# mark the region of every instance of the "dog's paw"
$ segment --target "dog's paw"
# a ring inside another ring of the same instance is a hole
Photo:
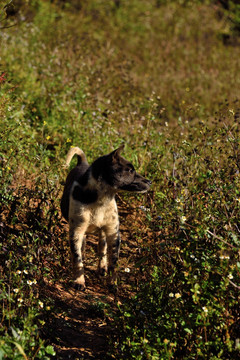
[[[78,291],[85,291],[86,289],[85,283],[82,283],[75,281],[73,284],[74,289]]]
[[[104,277],[107,273],[107,269],[105,268],[98,268],[98,272],[100,276]]]
[[[118,287],[116,283],[108,283],[108,289],[111,293],[116,294],[118,291]]]

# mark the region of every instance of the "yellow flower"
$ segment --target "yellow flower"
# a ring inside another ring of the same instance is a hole
[[[165,338],[164,341],[163,339],[164,344],[168,344],[169,342],[169,340]]]
[[[67,143],[71,143],[72,142],[71,139],[67,138]]]
[[[50,138],[50,136],[48,136],[47,135],[46,140],[49,140]]]

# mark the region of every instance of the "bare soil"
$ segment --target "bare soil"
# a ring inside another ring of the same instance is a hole
[[[118,274],[118,289],[114,291],[109,289],[107,283],[107,279],[99,277],[97,273],[97,258],[96,254],[97,244],[97,237],[89,237],[87,241],[85,259],[86,290],[83,292],[75,290],[72,285],[71,274],[69,270],[69,280],[64,282],[60,278],[58,283],[45,283],[44,295],[53,299],[54,303],[54,311],[46,322],[44,333],[50,336],[50,341],[54,347],[57,354],[55,358],[60,359],[112,359],[109,347],[109,336],[111,331],[114,331],[111,325],[111,310],[115,310],[117,306],[134,294],[134,290],[139,280],[139,271],[135,266],[136,261],[141,251],[138,242],[130,230],[134,221],[138,216],[136,207],[135,209],[121,207],[120,212],[120,220],[121,224],[120,229],[122,242],[120,254]]]

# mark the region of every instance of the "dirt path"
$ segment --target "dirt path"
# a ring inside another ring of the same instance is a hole
[[[60,359],[100,359],[111,359],[109,352],[108,335],[112,328],[110,324],[111,320],[109,316],[110,310],[116,308],[117,304],[132,295],[132,284],[136,283],[137,275],[137,270],[134,266],[136,258],[139,253],[138,247],[129,230],[129,225],[132,221],[133,213],[129,214],[129,211],[122,210],[121,215],[121,232],[122,244],[119,263],[119,283],[118,290],[115,294],[109,290],[105,279],[98,278],[96,271],[97,267],[97,257],[95,252],[97,247],[97,239],[92,237],[88,239],[86,249],[85,272],[87,289],[83,292],[76,291],[71,285],[71,280],[65,283],[60,282],[53,285],[47,284],[44,291],[46,297],[53,298],[55,310],[49,319],[46,325],[46,331],[50,336],[50,341],[53,344],[57,354],[55,358]]]

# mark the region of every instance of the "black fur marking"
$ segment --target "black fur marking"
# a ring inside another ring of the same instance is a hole
[[[75,186],[72,195],[74,199],[75,200],[79,201],[84,204],[90,204],[96,202],[98,198],[98,195],[97,190],[90,190],[88,189],[84,190],[79,186]]]
[[[70,245],[71,251],[73,258],[74,262],[81,261],[81,259],[79,259],[79,257],[77,253],[75,248],[75,244],[74,240],[71,239],[70,241]]]
[[[115,245],[118,249],[119,248],[121,241],[119,233],[118,236],[116,240]]]
[[[90,173],[89,168],[88,169],[84,174],[85,175],[83,175],[77,179],[78,183],[83,187],[86,186],[89,180]]]

